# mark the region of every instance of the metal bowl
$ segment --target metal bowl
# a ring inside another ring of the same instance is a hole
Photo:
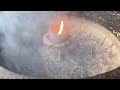
[[[1,66],[5,68],[18,74],[20,74],[30,76],[35,78],[54,79],[63,79],[70,78],[74,79],[83,78],[87,78],[108,72],[113,70],[119,67],[120,66],[119,55],[119,45],[120,47],[118,34],[119,32],[119,17],[120,19],[119,13],[115,12],[107,11],[93,11],[87,12],[89,11],[65,12],[61,12],[65,14],[64,18],[69,21],[71,32],[70,30],[72,44],[70,46],[63,48],[49,47],[43,44],[43,37],[49,30],[49,23],[50,19],[54,17],[55,12],[28,12],[24,11],[18,12],[5,12],[7,11],[0,13],[1,41],[1,45],[0,43],[1,51],[1,57],[0,62]],[[105,52],[105,50],[108,46],[113,47],[112,54],[108,51]],[[112,33],[114,29],[117,33],[113,34]],[[110,78],[114,78],[113,75],[112,77],[108,77]],[[115,37],[116,34],[118,38]],[[106,38],[107,35],[107,40]],[[111,43],[113,42],[114,44]]]

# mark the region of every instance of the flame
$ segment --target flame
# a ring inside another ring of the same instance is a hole
[[[58,34],[62,34],[63,29],[64,25],[63,21],[62,19],[60,26],[60,28]]]

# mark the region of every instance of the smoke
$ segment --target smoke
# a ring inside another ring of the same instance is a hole
[[[44,77],[47,77],[46,73],[44,69],[44,63],[45,63],[42,59],[42,57],[40,53],[42,53],[43,42],[42,43],[43,36],[48,30],[50,25],[49,25],[52,19],[53,19],[57,16],[61,15],[64,16],[64,15],[71,16],[75,16],[79,13],[79,14],[83,14],[85,17],[84,13],[86,12],[69,12],[70,11],[64,12],[46,11],[4,11],[0,13],[0,39],[1,43],[0,44],[0,48],[1,54],[0,63],[2,66],[7,68],[15,72],[33,76],[40,75]],[[43,51],[44,53],[44,50]]]
[[[76,11],[73,12],[69,11],[64,12],[46,11],[3,11],[1,12],[0,13],[0,65],[8,69],[18,73],[34,76],[39,76],[39,75],[44,78],[44,77],[49,78],[49,76],[46,72],[44,68],[46,63],[42,58],[41,53],[44,52],[43,47],[44,47],[43,42],[43,35],[48,32],[49,26],[50,26],[50,22],[57,16],[62,15],[62,16],[66,15],[70,17],[70,16],[74,16],[76,17],[77,15],[82,18],[82,17],[86,17],[84,18],[89,19],[96,22],[100,22],[99,17],[100,17],[102,12],[96,12],[98,13],[90,12],[77,12],[76,14]],[[109,25],[105,23],[104,25]],[[70,21],[70,19],[67,20]],[[105,16],[104,14],[103,16]],[[52,64],[53,66],[53,63]]]
[[[57,13],[52,11],[4,11],[0,13],[0,38],[1,44],[0,42],[1,53],[1,57],[4,59],[0,59],[0,61],[1,65],[9,69],[19,73],[22,72],[24,73],[22,74],[28,74],[28,75],[33,73],[36,74],[36,72],[43,74],[44,70],[44,68],[42,71],[42,62],[40,59],[40,53],[39,53],[42,46],[43,45],[42,38],[44,34],[44,33],[48,32],[49,25],[51,21],[52,17],[53,19]],[[38,64],[38,69],[37,67]],[[39,67],[40,65],[40,69]]]
[[[42,58],[41,53],[46,51],[42,49],[44,45],[43,44],[42,40],[45,33],[48,32],[50,22],[53,19],[57,16],[62,15],[62,16],[66,15],[71,16],[75,16],[76,14],[77,13],[73,12],[69,14],[69,12],[58,12],[42,11],[36,12],[38,11],[4,11],[0,13],[0,32],[2,35],[2,36],[0,35],[1,42],[0,45],[1,57],[0,62],[2,66],[6,68],[15,72],[33,76],[35,76],[35,77],[40,75],[42,77],[48,77],[48,75],[45,70],[45,62]],[[51,64],[53,65],[55,64]],[[56,66],[52,66],[54,67]]]

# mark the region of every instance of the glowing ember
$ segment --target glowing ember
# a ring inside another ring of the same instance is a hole
[[[62,34],[63,29],[64,25],[63,21],[62,19],[60,26],[60,28],[58,34]]]

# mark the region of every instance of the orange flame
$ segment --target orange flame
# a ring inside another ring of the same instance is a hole
[[[63,21],[62,19],[60,26],[60,28],[58,34],[62,34],[63,29],[64,25]]]

